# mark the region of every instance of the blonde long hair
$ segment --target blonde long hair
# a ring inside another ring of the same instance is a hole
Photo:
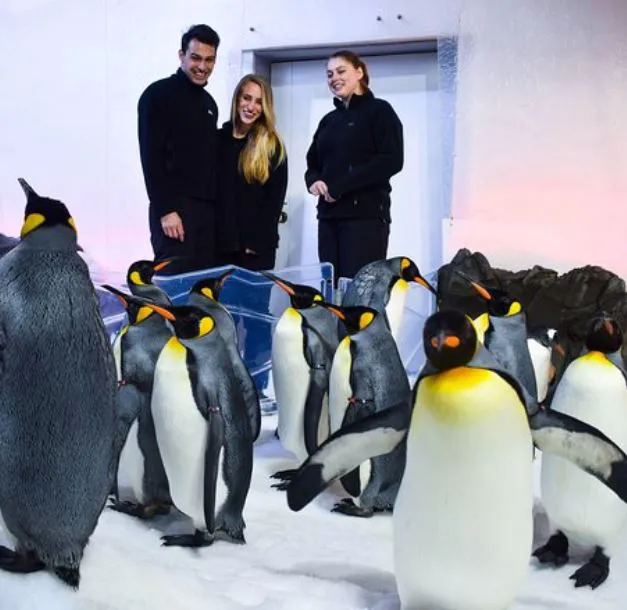
[[[240,80],[233,94],[231,108],[231,119],[236,128],[240,123],[237,107],[239,98],[245,85],[249,83],[257,84],[261,88],[262,112],[251,128],[248,140],[240,155],[239,162],[239,169],[248,183],[257,182],[264,184],[269,179],[272,161],[276,158],[276,166],[284,161],[286,155],[284,145],[276,129],[271,86],[264,78],[254,74],[247,74]]]

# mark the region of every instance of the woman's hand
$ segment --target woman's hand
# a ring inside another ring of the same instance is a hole
[[[328,188],[326,183],[322,180],[318,180],[310,186],[309,191],[312,195],[317,196],[321,196],[326,199],[328,196]]]

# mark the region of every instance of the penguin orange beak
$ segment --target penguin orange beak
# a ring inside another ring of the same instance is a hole
[[[613,335],[614,331],[611,321],[609,319],[605,319],[603,323],[604,327],[605,328],[609,335]]]
[[[271,273],[266,271],[259,271],[263,276],[267,277],[277,284],[280,287],[292,297],[295,293],[294,289],[289,286],[289,285],[279,278]]]
[[[125,308],[129,307],[128,306],[128,301],[125,294],[119,290],[109,285],[105,284],[100,287],[110,292],[116,296]]]
[[[461,340],[457,336],[453,335],[443,335],[441,336],[437,336],[432,338],[430,342],[433,347],[439,350],[441,347],[456,348],[461,344]]]
[[[170,257],[172,258],[165,259],[161,261],[158,263],[154,264],[153,269],[156,272],[160,271],[171,263],[176,261],[178,257]]]
[[[335,315],[340,319],[344,321],[346,320],[346,315],[338,308],[332,304],[322,301],[317,303],[317,305],[321,306],[331,312]]]
[[[483,298],[488,301],[492,299],[492,297],[488,290],[475,281],[463,271],[456,269],[455,272],[456,274],[468,282],[473,289]]]
[[[160,306],[150,303],[146,303],[146,306],[154,310],[158,314],[164,318],[171,321],[175,321],[176,317],[173,313],[166,309]]]
[[[414,276],[414,281],[429,290],[432,294],[437,295],[436,291],[427,280],[420,276],[416,276],[415,278]]]

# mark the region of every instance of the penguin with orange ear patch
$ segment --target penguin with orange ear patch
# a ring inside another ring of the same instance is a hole
[[[348,333],[336,351],[331,371],[329,394],[329,419],[332,433],[394,405],[403,404],[409,416],[411,395],[409,381],[395,342],[381,313],[369,307],[342,307],[322,303],[321,305],[336,315]],[[389,454],[367,460],[356,469],[342,477],[341,481],[345,489],[355,500],[348,498],[337,504],[332,510],[349,516],[370,517],[376,512],[392,511],[405,465],[405,446],[402,442],[396,449]]]
[[[560,567],[568,561],[569,542],[573,541],[592,550],[590,560],[571,575],[576,587],[588,586],[594,589],[602,584],[609,576],[610,560],[627,525],[627,506],[600,482],[561,458],[545,454],[542,460],[541,483],[542,500],[554,532],[548,542],[533,553],[540,563]],[[617,322],[609,315],[603,314],[591,320],[582,355],[570,362],[558,383],[551,404],[551,410],[575,417],[601,430],[623,449],[627,451],[627,376],[621,354],[623,334]]]
[[[480,296],[486,300],[487,312],[475,320],[476,325],[485,329],[484,335],[481,339],[486,347],[503,367],[514,375],[534,399],[538,401],[538,385],[536,379],[541,376],[540,371],[536,372],[529,348],[526,315],[520,302],[505,291],[494,288],[487,289],[460,270],[456,270],[457,274],[468,282],[474,291]],[[550,350],[546,347],[546,359],[542,366],[542,375],[548,375]]]
[[[118,463],[116,483],[114,487],[115,501],[109,506],[112,510],[143,519],[148,519],[158,515],[168,513],[171,505],[168,482],[156,439],[151,407],[155,367],[160,353],[173,334],[161,316],[143,299],[123,292],[109,285],[102,285],[106,289],[116,295],[126,310],[128,323],[120,329],[113,346],[118,378],[117,408],[119,423],[118,440],[116,451]],[[119,481],[121,475],[129,481],[133,499],[119,500]]]
[[[171,258],[154,262],[147,260],[139,260],[132,263],[127,270],[127,284],[132,294],[139,297],[148,299],[157,304],[166,306],[171,304],[171,300],[165,291],[159,287],[155,285],[152,281],[154,275],[165,268],[177,259],[173,257]]]

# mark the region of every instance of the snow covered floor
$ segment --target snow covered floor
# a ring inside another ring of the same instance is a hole
[[[277,416],[263,417],[263,431],[256,447],[253,480],[245,511],[247,544],[240,547],[222,541],[199,551],[161,547],[159,536],[186,528],[187,524],[181,517],[162,517],[151,523],[144,523],[108,510],[104,512],[87,549],[82,566],[81,588],[75,594],[47,572],[24,576],[0,573],[0,610],[212,610],[253,608],[267,610],[397,610],[399,605],[392,569],[391,516],[382,516],[364,520],[333,514],[328,511],[338,496],[336,487],[298,514],[288,510],[283,493],[270,488],[269,473],[294,465],[273,435]],[[627,540],[626,536],[619,553],[613,560],[611,577],[598,591],[576,590],[568,578],[578,565],[571,563],[557,571],[539,569],[531,560],[528,576],[512,610],[620,610],[627,604]],[[543,541],[546,534],[546,520],[541,510],[537,514],[536,529]],[[6,539],[0,529],[0,541],[6,545]]]

